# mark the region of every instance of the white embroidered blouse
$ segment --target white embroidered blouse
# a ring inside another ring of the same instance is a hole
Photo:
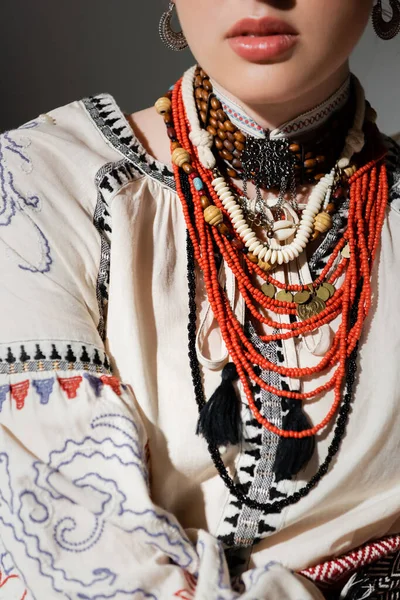
[[[334,435],[334,427],[320,437],[314,459],[294,481],[273,482],[270,458],[263,453],[265,442],[248,413],[244,444],[222,455],[225,463],[254,496],[272,504],[288,498],[282,510],[262,513],[241,506],[217,476],[203,439],[195,435],[197,412],[187,354],[188,301],[185,224],[171,171],[145,153],[112,96],[100,95],[55,110],[0,138],[0,269],[2,284],[0,307],[0,597],[8,600],[211,599],[307,600],[323,597],[317,586],[298,572],[383,536],[400,532],[400,481],[398,464],[400,419],[399,369],[400,325],[398,315],[400,248],[400,148],[387,137],[391,195],[373,282],[374,304],[361,344],[356,387],[348,426],[338,454],[320,483],[298,502],[291,502],[323,463]],[[289,365],[313,365],[320,359],[303,343],[279,349],[278,359]],[[333,398],[329,395],[306,407],[312,422],[323,419]],[[211,394],[220,382],[220,371],[203,369],[206,396]],[[221,353],[219,336],[213,333],[208,340],[209,357]],[[202,318],[208,307],[199,282],[198,303]],[[242,577],[231,578],[235,559]],[[275,419],[282,417],[274,405]]]

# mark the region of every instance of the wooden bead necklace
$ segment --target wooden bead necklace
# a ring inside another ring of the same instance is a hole
[[[332,169],[342,148],[346,134],[351,125],[354,111],[354,105],[351,94],[349,101],[340,109],[333,113],[329,119],[319,128],[317,140],[314,131],[310,140],[310,135],[304,134],[288,144],[288,149],[293,158],[296,182],[300,184],[317,182]],[[195,99],[200,118],[205,129],[213,136],[215,150],[219,157],[227,163],[227,174],[232,178],[243,177],[243,152],[245,151],[246,135],[235,126],[224,111],[220,101],[215,95],[210,79],[203,69],[197,67],[195,71],[194,86]]]

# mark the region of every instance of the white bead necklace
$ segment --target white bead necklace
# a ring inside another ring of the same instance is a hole
[[[212,182],[213,187],[229,215],[234,228],[241,238],[250,252],[262,260],[272,265],[286,263],[298,257],[305,248],[312,234],[315,217],[320,211],[321,207],[329,188],[333,185],[335,169],[321,179],[311,193],[306,209],[302,212],[301,219],[292,242],[284,246],[280,246],[273,237],[269,242],[262,242],[246,221],[242,210],[223,177],[216,177]],[[273,228],[274,232],[290,226],[288,222],[277,221]]]

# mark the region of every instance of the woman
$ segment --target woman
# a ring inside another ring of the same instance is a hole
[[[297,599],[378,597],[380,581],[363,564],[385,558],[379,568],[392,563],[400,545],[398,447],[399,413],[397,353],[400,339],[397,311],[399,287],[395,273],[400,260],[400,147],[377,130],[374,110],[365,100],[361,84],[349,71],[348,57],[364,29],[372,10],[376,33],[389,40],[400,28],[400,4],[393,0],[390,21],[372,0],[302,0],[291,2],[177,0],[161,18],[160,33],[170,47],[181,50],[188,42],[200,66],[189,70],[154,107],[126,117],[110,95],[98,95],[57,109],[1,137],[1,274],[1,475],[0,518],[2,597],[9,599],[236,598]],[[172,31],[171,16],[176,7],[185,35]]]

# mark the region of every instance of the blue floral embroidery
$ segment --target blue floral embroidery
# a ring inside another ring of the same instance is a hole
[[[0,412],[2,411],[2,407],[8,396],[8,394],[10,390],[10,386],[7,384],[5,385],[0,386]]]
[[[53,390],[55,379],[54,381],[54,378],[40,380],[33,380],[33,385],[37,392],[40,397],[41,404],[48,404],[50,396]]]
[[[17,156],[20,162],[21,170],[27,174],[31,172],[33,168],[32,162],[26,150],[30,144],[30,140],[21,136],[19,143],[14,139],[10,132],[0,135],[0,227],[6,227],[11,225],[14,217],[18,214],[24,217],[35,232],[38,241],[40,252],[40,261],[35,265],[25,260],[18,265],[21,269],[36,273],[49,273],[52,262],[51,252],[48,240],[41,229],[30,216],[29,211],[36,211],[40,210],[40,200],[38,196],[34,195],[23,196],[16,187],[14,174],[9,168],[7,164],[7,156]]]
[[[100,397],[101,391],[104,385],[100,378],[96,376],[87,373],[83,376],[87,379],[94,392],[96,397]]]
[[[77,440],[67,439],[61,449],[52,451],[47,464],[36,460],[32,465],[33,471],[30,487],[14,493],[9,467],[9,458],[6,453],[0,454],[0,523],[12,530],[15,539],[24,550],[28,560],[34,561],[41,576],[50,582],[53,590],[69,600],[100,600],[130,598],[157,600],[156,596],[136,586],[127,585],[127,574],[105,564],[93,568],[91,561],[102,556],[101,552],[91,553],[92,548],[101,542],[107,544],[107,537],[103,540],[106,526],[115,527],[127,535],[127,541],[136,531],[144,544],[157,548],[179,566],[192,571],[197,567],[197,555],[187,536],[174,519],[160,509],[135,510],[136,502],[124,489],[132,479],[134,469],[138,487],[143,486],[144,493],[148,485],[144,461],[144,453],[139,438],[138,427],[132,419],[118,412],[95,417],[92,422],[93,435]],[[76,568],[70,567],[70,574],[65,570],[63,559],[76,556]]]

